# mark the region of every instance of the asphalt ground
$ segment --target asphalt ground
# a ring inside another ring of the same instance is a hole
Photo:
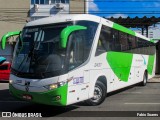
[[[43,105],[31,103],[24,101],[18,100],[13,97],[9,94],[8,85],[8,83],[0,83],[0,112],[2,116],[2,112],[6,112],[25,114],[40,113],[41,116],[46,119],[61,119],[59,120],[66,119],[70,119],[68,120],[75,119],[84,119],[91,120],[89,119],[95,120],[100,119],[98,120],[110,119],[114,120],[115,119],[131,120],[134,119],[141,120],[146,119],[150,120],[154,119],[155,120],[159,120],[160,118],[160,76],[155,76],[155,77],[149,80],[147,85],[143,87],[138,85],[134,85],[118,91],[110,93],[107,95],[106,99],[101,105],[97,106],[88,106],[83,102],[82,102],[72,105],[65,107],[60,107]],[[16,117],[14,114],[12,119],[18,119],[22,117]],[[0,119],[7,119],[5,118],[4,118],[0,117]],[[40,119],[38,118],[30,118],[33,119]],[[25,116],[23,119],[27,119]]]

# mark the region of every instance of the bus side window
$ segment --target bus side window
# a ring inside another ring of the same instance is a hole
[[[112,50],[117,52],[121,51],[121,45],[119,37],[119,31],[118,31],[114,29],[112,29],[112,39],[113,41],[112,46]]]
[[[85,49],[86,45],[85,47],[86,43],[85,45],[86,40],[85,37],[86,39],[85,32],[83,31],[77,31],[75,32],[70,35],[71,43],[69,55],[69,70],[71,70],[80,65],[86,61],[87,57],[86,55],[85,55],[87,51]]]
[[[127,34],[119,31],[119,37],[120,45],[121,49],[120,47],[121,51],[125,51],[129,49],[128,45],[129,47],[128,42]]]
[[[96,56],[100,55],[101,54],[111,50],[111,28],[104,26],[102,26],[101,32],[99,38],[96,51]]]

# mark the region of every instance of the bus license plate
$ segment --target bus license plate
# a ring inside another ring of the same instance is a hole
[[[23,94],[23,99],[32,100],[32,96],[30,95],[25,94],[24,96]]]

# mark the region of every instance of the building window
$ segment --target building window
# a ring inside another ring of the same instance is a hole
[[[67,3],[65,1],[67,0],[61,0],[61,3]]]
[[[39,4],[39,0],[35,0],[35,4]]]
[[[31,0],[31,4],[35,4],[35,0]]]
[[[66,0],[51,0],[51,4],[60,3],[66,3]]]
[[[49,0],[31,0],[31,4],[33,5],[34,4],[49,4]],[[51,4],[60,3],[69,3],[69,0],[51,0]]]
[[[44,0],[40,0],[40,4],[44,4]]]
[[[49,4],[49,0],[45,0],[45,4]]]
[[[56,3],[61,3],[61,0],[56,0]]]
[[[31,4],[49,4],[49,0],[31,0]]]
[[[51,4],[55,4],[55,0],[51,0]]]

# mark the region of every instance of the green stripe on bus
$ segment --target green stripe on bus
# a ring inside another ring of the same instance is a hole
[[[117,77],[122,81],[127,82],[128,80],[128,76],[129,78],[132,63],[133,55],[133,54],[118,52],[108,52],[107,55],[107,60],[111,68]]]
[[[148,74],[152,75],[154,63],[155,56],[154,55],[150,55],[148,59],[148,65],[147,66]]]
[[[152,38],[150,41],[150,42],[154,43],[155,42]]]
[[[114,23],[113,26],[114,29],[127,33],[131,35],[135,36],[135,32],[129,29],[118,24]]]

